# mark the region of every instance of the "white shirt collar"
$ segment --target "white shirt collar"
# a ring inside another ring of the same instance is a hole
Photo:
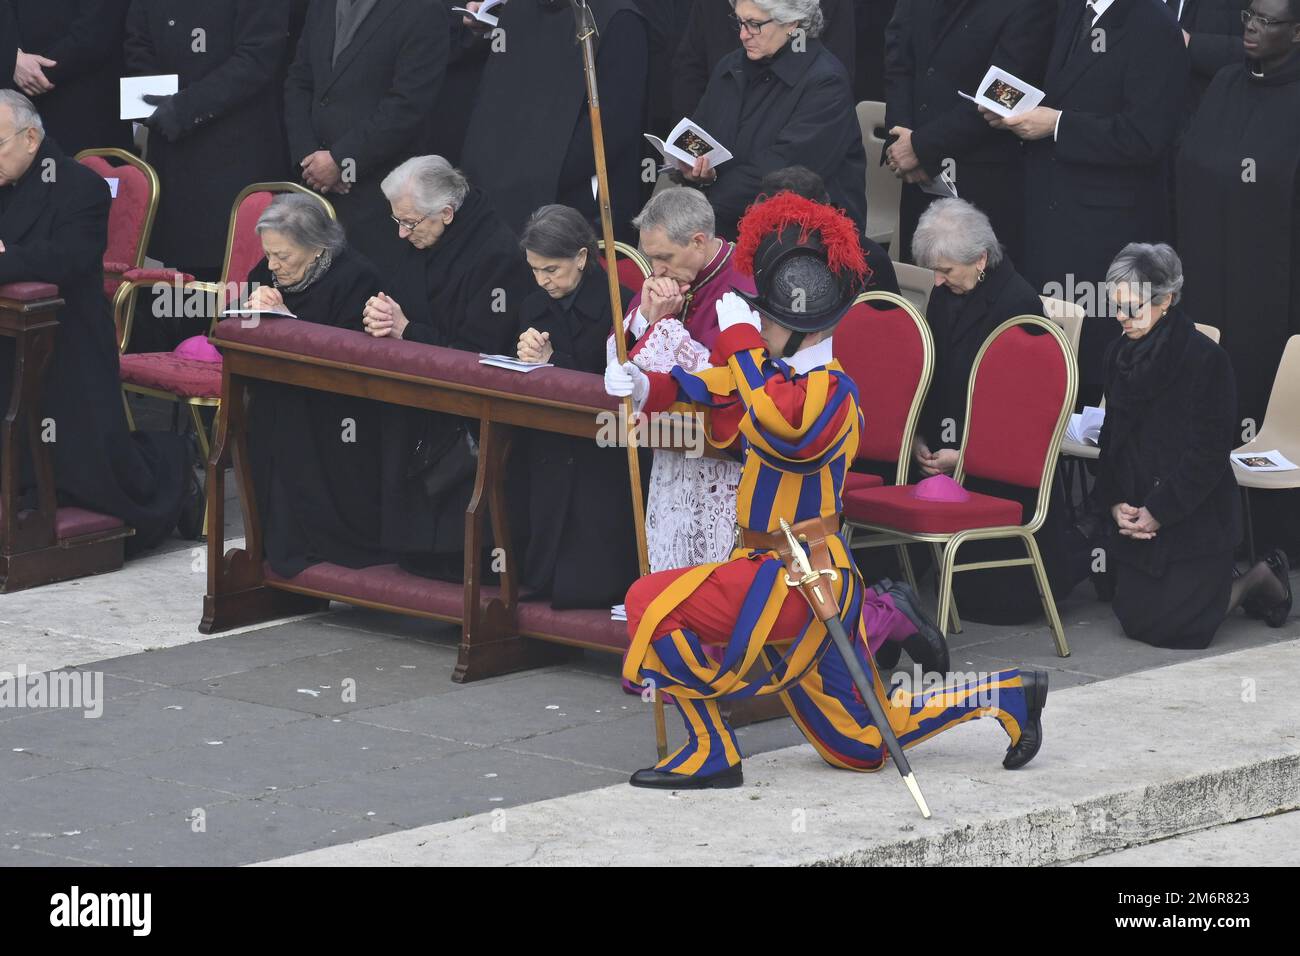
[[[1095,24],[1112,4],[1115,0],[1093,0],[1094,16],[1093,23]]]
[[[815,369],[828,365],[833,359],[832,338],[826,338],[812,345],[801,349],[785,361],[797,374],[806,374]]]

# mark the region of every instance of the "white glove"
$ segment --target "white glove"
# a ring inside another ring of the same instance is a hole
[[[605,391],[612,396],[621,398],[630,396],[638,408],[648,396],[650,385],[648,377],[631,361],[620,364],[615,360],[611,360],[607,366],[604,378]]]
[[[727,292],[716,304],[719,330],[724,331],[734,326],[741,325],[749,325],[757,331],[761,331],[761,322],[759,314],[751,309],[748,304],[738,295],[734,292]]]

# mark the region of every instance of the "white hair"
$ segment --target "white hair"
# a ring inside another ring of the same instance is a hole
[[[713,208],[700,191],[685,187],[672,187],[659,192],[648,201],[640,213],[632,222],[633,227],[643,232],[656,227],[663,227],[670,242],[676,245],[687,245],[695,234],[702,233],[711,238],[715,235],[716,223]]]
[[[749,0],[756,6],[763,10],[774,20],[785,23],[795,22],[804,29],[809,37],[816,38],[820,36],[824,27],[824,17],[819,0]],[[729,0],[734,11],[737,0]]]
[[[459,209],[469,192],[469,183],[465,176],[441,156],[429,155],[410,158],[395,169],[381,182],[381,190],[390,203],[395,203],[403,197],[409,198],[419,211],[426,215],[435,215],[448,206],[454,211]]]
[[[1130,243],[1121,250],[1107,270],[1106,282],[1112,288],[1121,284],[1133,284],[1150,287],[1150,298],[1159,299],[1167,295],[1171,297],[1171,304],[1177,303],[1181,297],[1184,277],[1181,259],[1173,248],[1166,244]]]
[[[5,105],[9,107],[13,115],[15,132],[26,128],[36,129],[43,137],[44,133],[43,122],[34,104],[23,94],[14,90],[6,89],[0,91],[0,105]]]
[[[1003,252],[987,216],[966,200],[951,198],[934,201],[920,217],[912,241],[912,255],[916,264],[924,268],[936,268],[940,259],[964,265],[974,264],[982,255],[987,255],[987,268],[992,269],[1003,260]]]

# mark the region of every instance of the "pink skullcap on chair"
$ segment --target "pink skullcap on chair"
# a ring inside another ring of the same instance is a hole
[[[940,474],[925,479],[917,483],[912,492],[912,496],[921,500],[939,502],[968,502],[971,497],[970,493],[949,476]]]
[[[220,363],[222,359],[220,352],[210,343],[206,335],[201,334],[185,339],[173,350],[173,354],[181,358],[197,361]]]

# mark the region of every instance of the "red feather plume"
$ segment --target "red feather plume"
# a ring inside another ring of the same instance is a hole
[[[749,207],[739,224],[735,263],[738,270],[752,277],[754,257],[762,240],[769,235],[792,225],[800,226],[800,241],[806,241],[811,232],[818,232],[827,252],[828,266],[837,276],[848,270],[864,285],[872,273],[860,244],[857,228],[851,219],[842,212],[828,205],[815,202],[790,191],[783,191]]]

